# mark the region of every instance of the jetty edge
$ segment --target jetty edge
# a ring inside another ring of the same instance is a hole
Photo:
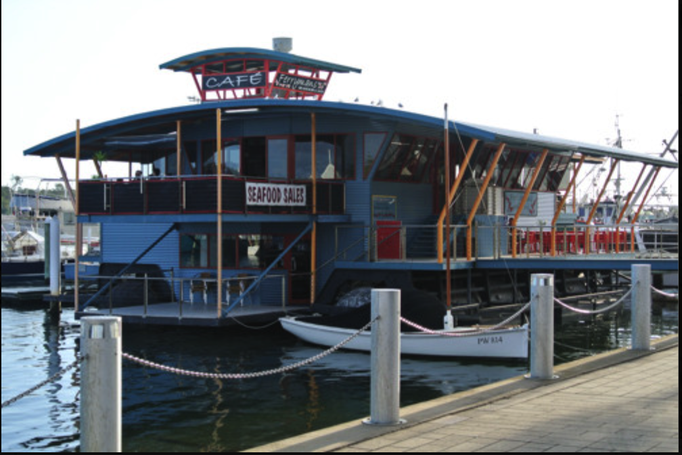
[[[391,434],[396,434],[395,440],[400,439],[397,435],[403,432],[408,433],[413,437],[419,437],[418,427],[443,418],[448,418],[449,427],[456,427],[458,422],[466,420],[464,413],[491,404],[499,403],[514,397],[518,398],[540,388],[547,388],[547,396],[557,389],[562,390],[568,382],[577,379],[582,383],[594,380],[599,372],[616,367],[626,368],[631,362],[644,361],[653,356],[659,356],[679,347],[677,333],[652,341],[652,349],[648,351],[638,351],[627,348],[621,348],[556,366],[555,371],[558,378],[551,381],[526,379],[523,375],[402,408],[400,414],[408,423],[397,427],[372,427],[362,424],[359,419],[252,448],[244,452],[323,452],[340,451],[355,445],[364,452],[372,451],[372,447],[385,449],[388,443],[380,444],[375,439]],[[669,438],[661,438],[661,451],[668,445],[667,439],[679,441],[676,435]],[[610,431],[616,433],[623,428],[627,428],[629,424],[624,422],[621,427],[611,425]],[[450,447],[457,446],[457,440],[452,438]],[[679,376],[675,374],[670,377],[679,380]],[[545,410],[537,411],[546,415]],[[678,367],[674,366],[676,372]]]

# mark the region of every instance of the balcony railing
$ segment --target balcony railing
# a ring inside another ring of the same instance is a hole
[[[200,177],[125,179],[79,181],[79,213],[85,215],[165,214],[183,214],[216,213],[218,200],[217,177],[206,176]],[[312,181],[293,181],[230,177],[222,177],[222,212],[228,214],[312,214]],[[258,183],[300,185],[305,187],[305,203],[300,205],[247,205],[247,183]],[[345,186],[343,182],[318,180],[316,186],[317,214],[343,214],[345,210]]]

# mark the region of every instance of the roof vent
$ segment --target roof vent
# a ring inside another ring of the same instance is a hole
[[[292,49],[292,38],[284,37],[273,38],[273,49],[278,52],[289,53]]]

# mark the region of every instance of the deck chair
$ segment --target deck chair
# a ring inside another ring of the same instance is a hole
[[[190,281],[190,303],[193,304],[194,302],[194,293],[201,292],[202,294],[204,304],[207,304],[208,282],[207,280],[211,278],[211,274],[207,272],[203,272],[198,275],[198,277]]]

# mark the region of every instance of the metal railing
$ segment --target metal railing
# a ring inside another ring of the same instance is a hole
[[[217,176],[204,175],[200,176],[120,178],[79,181],[79,214],[94,215],[157,214],[215,213],[218,199]],[[222,212],[226,214],[308,214],[312,213],[313,187],[311,180],[296,180],[233,176],[222,176]],[[247,205],[247,183],[264,183],[298,185],[306,188],[305,205]],[[317,214],[341,214],[345,212],[345,185],[343,181],[316,180]]]
[[[110,315],[115,314],[117,308],[142,307],[141,317],[155,316],[178,317],[188,316],[197,309],[216,308],[217,302],[218,279],[209,273],[200,273],[192,277],[176,277],[171,269],[170,276],[150,276],[146,273],[138,273],[134,276],[113,276],[89,275],[80,277],[81,281],[98,281],[107,283],[108,289],[98,299],[92,302],[90,306],[95,307],[100,311],[105,311]],[[274,273],[263,278],[268,283],[262,283],[247,293],[249,286],[259,276],[255,274],[241,273],[233,276],[225,277],[220,282],[223,287],[223,307],[238,297],[241,297],[241,307],[245,304],[280,304],[285,309],[288,295],[287,273]],[[156,311],[159,304],[176,304],[177,312],[170,311],[166,308]],[[123,296],[127,306],[114,306],[114,300],[120,302]],[[120,292],[125,295],[115,295]]]
[[[632,254],[651,254],[661,256],[676,257],[678,253],[679,235],[676,225],[668,226],[644,224],[596,225],[575,224],[552,227],[544,225],[532,226],[484,225],[476,223],[472,228],[472,259],[491,258],[495,259],[512,257],[531,258]],[[423,260],[428,261],[437,260],[438,226],[421,224],[407,225],[396,224],[391,226],[378,225],[336,225],[334,259],[342,261],[364,261],[369,262],[402,260],[407,261]],[[467,261],[467,247],[466,242],[468,227],[464,225],[452,225],[450,229],[450,256],[452,261]]]

